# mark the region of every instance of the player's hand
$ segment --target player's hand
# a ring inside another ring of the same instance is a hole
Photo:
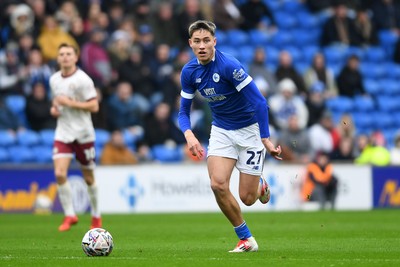
[[[55,103],[57,103],[59,105],[70,107],[71,107],[72,103],[73,103],[72,99],[71,99],[68,97],[64,95],[59,95],[54,98]]]
[[[188,146],[188,148],[192,155],[198,158],[198,159],[202,159],[204,156],[204,150],[202,146],[198,140],[194,135],[192,131],[188,130],[185,132],[185,136]]]
[[[61,114],[60,110],[55,106],[52,106],[50,110],[50,114],[54,117],[56,117],[56,118],[60,116]]]
[[[276,148],[272,143],[269,138],[262,138],[262,142],[270,155],[276,159],[278,160],[282,160],[281,153],[281,148],[279,144]]]

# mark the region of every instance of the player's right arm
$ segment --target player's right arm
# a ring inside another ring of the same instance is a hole
[[[204,150],[197,138],[195,136],[191,129],[190,114],[191,107],[193,99],[195,95],[195,88],[190,84],[189,80],[189,76],[184,68],[182,71],[181,80],[182,87],[181,96],[180,107],[178,115],[178,120],[180,129],[184,134],[189,149],[193,156],[197,156],[199,159],[203,158]]]

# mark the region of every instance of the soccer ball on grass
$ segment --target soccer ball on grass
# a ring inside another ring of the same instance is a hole
[[[107,230],[100,228],[95,228],[88,231],[84,236],[82,240],[82,248],[84,252],[87,256],[108,256],[112,252],[114,244],[113,243],[113,239],[111,235]]]

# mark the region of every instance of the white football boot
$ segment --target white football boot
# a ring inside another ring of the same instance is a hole
[[[240,240],[234,249],[228,252],[236,253],[245,252],[254,252],[258,251],[258,245],[254,237],[249,237],[248,239]]]

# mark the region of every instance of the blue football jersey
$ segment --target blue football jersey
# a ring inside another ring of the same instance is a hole
[[[206,65],[200,64],[196,57],[187,63],[182,70],[181,77],[181,82],[182,86],[181,97],[188,99],[193,99],[197,90],[203,96],[210,106],[213,120],[212,124],[218,127],[228,130],[236,130],[248,126],[257,122],[254,108],[240,91],[251,82],[252,78],[244,69],[241,63],[236,59],[230,55],[216,49],[214,59]]]

